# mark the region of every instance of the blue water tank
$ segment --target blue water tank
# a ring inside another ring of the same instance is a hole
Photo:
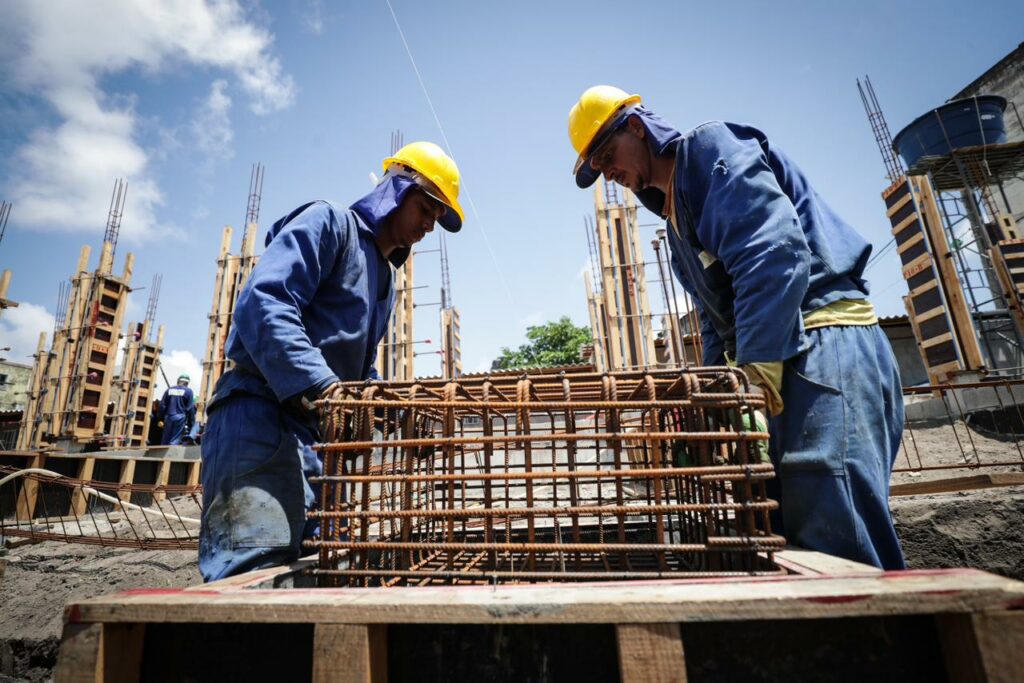
[[[1007,103],[1006,99],[997,95],[982,95],[949,102],[917,118],[897,134],[893,141],[893,148],[902,157],[908,168],[913,167],[920,157],[928,155],[945,155],[958,148],[987,144],[1005,143],[1007,139],[1003,116]]]

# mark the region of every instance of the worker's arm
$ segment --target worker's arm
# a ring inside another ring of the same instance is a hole
[[[724,354],[724,344],[704,310],[702,305],[697,297],[692,297],[693,306],[697,312],[700,326],[701,343],[703,351],[702,365],[709,366],[723,366],[727,363]]]
[[[707,366],[720,366],[725,365],[724,350],[724,344],[704,310],[697,295],[693,290],[684,273],[681,265],[678,261],[675,252],[670,250],[670,267],[679,283],[690,296],[698,317],[703,353],[701,364]],[[691,330],[692,334],[699,330]],[[667,229],[672,229],[670,224]]]
[[[797,352],[802,331],[801,304],[807,290],[811,255],[795,207],[780,187],[753,129],[738,126],[733,129],[718,121],[701,127],[698,138],[690,146],[691,160],[688,167],[699,169],[702,186],[690,192],[704,198],[696,233],[703,247],[720,260],[732,278],[736,332],[736,363],[740,365],[786,360]]]
[[[320,391],[339,379],[325,361],[319,349],[313,346],[304,327],[302,312],[310,304],[321,282],[330,276],[338,257],[350,244],[349,227],[327,202],[315,202],[291,217],[269,243],[238,298],[233,319],[238,336],[259,370],[279,400],[284,401],[297,395]]]

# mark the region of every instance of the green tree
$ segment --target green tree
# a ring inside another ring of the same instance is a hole
[[[528,342],[513,350],[507,347],[503,347],[499,356],[493,363],[493,369],[510,369],[532,367],[546,367],[582,363],[580,347],[592,341],[589,328],[574,325],[568,316],[563,316],[558,320],[541,325],[528,327],[526,334]]]

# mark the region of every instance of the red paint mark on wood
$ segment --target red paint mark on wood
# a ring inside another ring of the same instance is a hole
[[[826,604],[841,604],[862,601],[871,598],[871,595],[850,595],[846,596],[825,596],[804,598],[803,600],[807,602]]]

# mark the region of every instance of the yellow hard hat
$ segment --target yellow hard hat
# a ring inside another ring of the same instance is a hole
[[[587,89],[569,112],[568,130],[571,143],[578,156],[573,171],[580,183],[579,173],[586,163],[595,141],[605,126],[614,120],[619,112],[630,106],[641,102],[641,97],[635,94],[631,95],[615,86],[599,85]],[[596,178],[596,174],[584,173],[589,177],[581,187],[589,186]]]
[[[430,142],[420,141],[407,144],[382,162],[385,174],[390,171],[409,176],[418,183],[425,192],[446,206],[448,209],[438,222],[446,229],[452,232],[460,231],[464,217],[464,213],[458,201],[459,187],[459,171],[454,161],[438,146]],[[392,168],[396,164],[399,168]]]

